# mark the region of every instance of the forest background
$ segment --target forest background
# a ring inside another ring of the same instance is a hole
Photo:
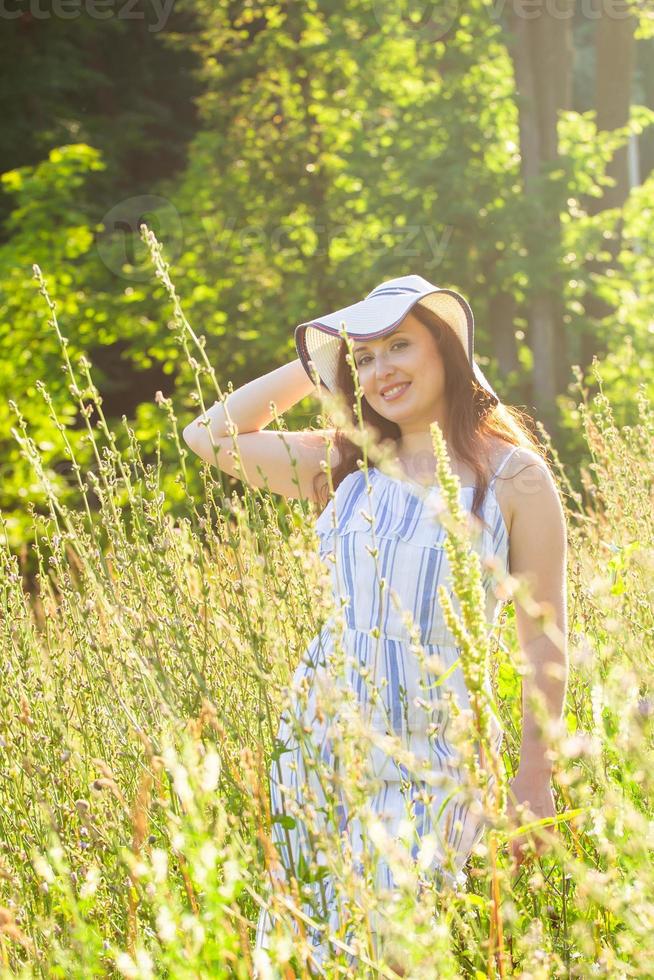
[[[592,359],[603,360],[602,377],[619,425],[637,422],[636,386],[652,391],[654,175],[654,17],[646,4],[591,0],[410,3],[385,0],[279,2],[184,0],[162,4],[63,0],[46,8],[33,0],[3,5],[0,43],[2,132],[0,136],[0,333],[2,340],[0,419],[0,503],[10,544],[30,577],[33,514],[46,513],[45,497],[16,429],[18,409],[63,500],[77,498],[77,484],[65,442],[43,395],[45,390],[81,465],[94,463],[85,420],[62,367],[61,348],[31,268],[38,263],[52,296],[71,362],[86,354],[119,448],[130,451],[121,418],[133,426],[146,461],[161,456],[166,509],[183,508],[178,451],[167,432],[166,397],[182,427],[200,411],[192,371],[175,332],[170,301],[138,232],[142,221],[157,234],[185,312],[223,386],[238,386],[294,357],[293,330],[297,323],[360,299],[382,280],[414,272],[465,294],[475,311],[477,358],[504,401],[522,406],[544,423],[575,486],[587,461],[572,389],[576,364],[593,391]],[[286,416],[290,428],[314,424],[316,404],[308,399]]]

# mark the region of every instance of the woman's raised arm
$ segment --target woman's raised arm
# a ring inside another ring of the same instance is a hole
[[[263,431],[273,418],[269,402],[274,402],[278,414],[282,414],[305,396],[317,390],[298,359],[242,386],[228,396],[225,403],[231,420],[237,426],[238,436],[227,433],[227,420],[224,403],[218,402],[183,429],[183,438],[191,450],[204,460],[229,474],[260,488],[264,487],[288,497],[307,497],[318,503],[313,481],[328,458],[332,467],[339,458],[333,443],[335,430]]]
[[[303,398],[316,389],[298,357],[297,359],[243,385],[228,396],[225,402],[230,417],[240,434],[262,430],[271,422],[273,415],[270,409],[270,401],[275,403],[278,414],[282,414]],[[190,448],[202,455],[196,447],[210,446],[209,429],[215,442],[228,435],[225,405],[217,400],[210,408],[187,425],[182,434]]]

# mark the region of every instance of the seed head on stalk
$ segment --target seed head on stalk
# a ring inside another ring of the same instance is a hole
[[[482,759],[490,757],[492,767],[497,775],[497,762],[490,744],[490,718],[487,692],[484,683],[488,668],[490,652],[488,624],[485,617],[486,595],[483,587],[480,556],[472,546],[471,529],[467,512],[460,502],[460,480],[451,470],[444,438],[438,422],[433,422],[430,427],[432,442],[437,462],[436,471],[442,494],[443,510],[440,518],[448,533],[445,539],[444,546],[450,564],[452,584],[452,593],[444,584],[438,585],[438,595],[447,626],[454,636],[460,651],[461,667],[471,701],[475,729],[483,753]],[[481,772],[474,756],[471,763],[477,784],[485,786],[490,775],[487,771]],[[455,610],[452,595],[459,604],[459,611]]]

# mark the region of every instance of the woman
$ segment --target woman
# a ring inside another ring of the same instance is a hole
[[[442,289],[413,274],[382,283],[361,302],[296,327],[295,340],[301,358],[239,388],[227,401],[228,414],[238,430],[238,448],[243,469],[236,469],[221,402],[185,429],[183,438],[200,457],[255,485],[292,497],[308,497],[324,508],[316,523],[323,558],[329,557],[335,591],[347,592],[343,642],[352,656],[347,679],[363,706],[371,707],[357,665],[367,666],[381,697],[371,714],[373,729],[391,729],[437,768],[464,779],[447,736],[447,720],[435,736],[428,733],[429,715],[414,699],[424,695],[400,610],[411,609],[426,654],[437,654],[447,667],[457,660],[458,650],[444,622],[436,591],[448,572],[442,546],[444,531],[427,511],[429,495],[437,491],[430,424],[437,421],[444,435],[452,470],[460,478],[462,503],[480,520],[482,556],[495,556],[511,575],[525,580],[558,629],[543,631],[541,622],[516,607],[517,636],[534,674],[523,681],[523,724],[519,770],[511,784],[510,816],[519,816],[522,805],[538,818],[554,816],[548,737],[531,713],[530,692],[540,692],[553,725],[560,721],[567,677],[566,630],[566,524],[556,487],[539,448],[515,410],[503,406],[474,360],[473,314],[464,297]],[[272,417],[271,400],[281,414],[314,389],[309,375],[315,370],[326,389],[343,392],[347,406],[355,406],[355,386],[340,329],[342,322],[352,343],[364,424],[393,448],[403,479],[391,478],[372,466],[367,474],[357,465],[362,451],[340,431],[263,432]],[[456,855],[455,870],[461,870],[483,830],[483,818],[456,798],[435,822],[443,797],[432,793],[433,806],[424,804],[424,784],[411,783],[410,801],[421,834],[437,828]],[[299,806],[312,781],[289,718],[283,717],[277,739],[286,747],[270,768],[272,811],[278,817],[286,813],[283,787],[294,785]],[[377,759],[381,790],[370,802],[392,835],[406,813],[407,797],[398,768]],[[295,870],[302,855],[302,828],[295,819],[285,826],[279,819],[273,829],[284,866]],[[292,688],[304,680],[312,688],[331,636],[325,629],[311,643],[296,672]],[[332,758],[332,747],[310,694],[308,720],[322,758]],[[448,678],[448,686],[463,707],[470,705],[460,666]],[[492,624],[498,605],[490,574],[484,575],[487,620]],[[343,828],[348,828],[356,858],[361,826],[343,811]],[[267,917],[261,914],[256,944],[266,945]],[[384,598],[376,587],[382,575],[390,584]],[[382,882],[392,888],[392,875],[381,863]],[[326,463],[331,471],[335,495],[329,500]],[[523,844],[512,845],[513,857],[523,859]],[[371,557],[370,538],[374,528],[378,551]],[[498,748],[503,734],[496,722],[493,734]],[[338,917],[330,904],[327,919],[338,926]],[[334,896],[321,882],[322,901]],[[361,512],[372,510],[372,524]]]

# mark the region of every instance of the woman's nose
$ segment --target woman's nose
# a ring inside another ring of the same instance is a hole
[[[375,360],[375,372],[377,377],[382,378],[392,372],[393,368],[392,357],[386,354],[378,354]]]

